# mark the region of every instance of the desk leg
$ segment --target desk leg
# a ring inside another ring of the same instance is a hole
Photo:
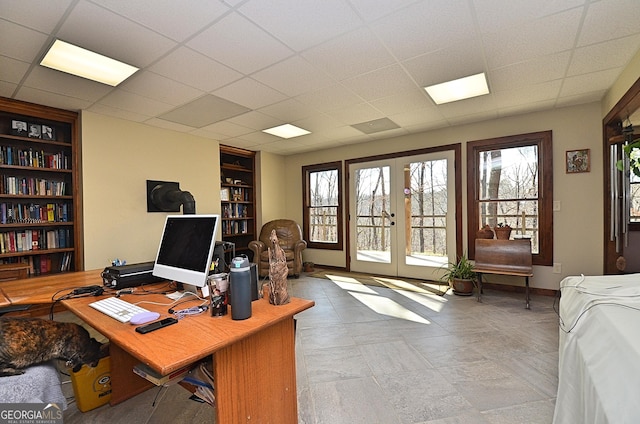
[[[481,302],[482,287],[482,273],[477,273],[477,301],[480,302]]]
[[[110,405],[115,405],[147,390],[156,385],[137,375],[133,371],[133,367],[141,362],[113,343],[109,344],[109,352],[111,359],[111,387],[112,391],[111,396]]]
[[[290,424],[297,423],[297,400],[294,329],[294,319],[289,318],[266,328],[219,351],[214,353],[214,371],[217,423],[234,423],[245,422]]]

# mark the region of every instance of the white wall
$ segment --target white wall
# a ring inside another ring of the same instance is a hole
[[[220,213],[220,187],[219,144],[211,140],[100,115],[84,111],[81,116],[84,234],[85,270],[99,269],[109,265],[114,258],[124,259],[131,263],[154,260],[166,213],[148,213],[146,201],[146,180],[179,181],[181,190],[189,191],[196,199],[196,213]]]
[[[603,266],[602,239],[603,229],[603,207],[601,118],[599,103],[557,109],[504,118],[394,138],[374,141],[316,152],[286,157],[286,168],[285,189],[287,193],[287,217],[302,223],[302,195],[301,166],[355,158],[380,154],[405,151],[427,147],[463,142],[463,161],[461,165],[463,174],[463,216],[467,216],[466,203],[466,142],[475,140],[548,130],[553,130],[554,200],[561,202],[561,210],[554,213],[554,262],[562,264],[562,274],[552,274],[552,267],[535,267],[531,286],[557,290],[559,282],[564,276],[578,274],[601,274]],[[591,149],[591,172],[580,174],[566,174],[564,159],[566,150]],[[346,265],[345,251],[327,251],[316,249],[308,249],[303,253],[304,259],[320,264],[342,267]],[[463,250],[467,251],[466,223],[465,219]]]

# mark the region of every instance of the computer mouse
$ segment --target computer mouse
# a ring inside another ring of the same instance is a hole
[[[146,323],[158,319],[161,315],[157,312],[142,312],[132,316],[129,322],[133,325],[137,325]]]

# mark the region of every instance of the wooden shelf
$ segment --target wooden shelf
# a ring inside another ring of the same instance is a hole
[[[249,242],[255,239],[255,176],[254,172],[255,166],[255,152],[227,146],[220,145],[221,189],[227,190],[229,194],[229,200],[221,200],[222,220],[222,233],[223,241],[235,242],[236,252],[249,252],[248,247]],[[235,183],[235,181],[242,181],[242,183]]]
[[[81,194],[78,189],[80,185],[80,168],[78,113],[0,97],[0,263],[28,264],[30,276],[69,271],[83,270],[82,219]],[[18,134],[18,128],[24,124],[30,132],[32,127],[39,129],[39,137]],[[51,139],[46,139],[45,132],[47,128],[51,129]],[[16,238],[21,238],[19,250]]]

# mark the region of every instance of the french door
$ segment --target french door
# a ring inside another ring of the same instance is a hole
[[[351,271],[426,279],[437,279],[444,272],[443,266],[456,258],[454,151],[448,150],[423,155],[394,158],[370,162],[354,163],[349,165],[349,222],[350,240],[349,247],[350,267]]]

